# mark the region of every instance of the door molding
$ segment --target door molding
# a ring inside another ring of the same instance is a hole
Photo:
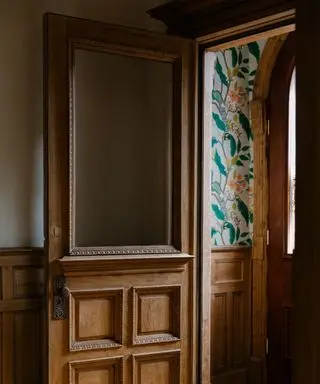
[[[265,376],[266,370],[265,360],[266,356],[267,328],[267,246],[269,186],[267,148],[268,137],[266,111],[266,102],[269,94],[270,82],[274,66],[279,53],[289,34],[285,34],[270,38],[267,42],[260,61],[257,71],[256,80],[253,93],[253,98],[250,104],[253,136],[254,170],[254,191],[253,195],[254,203],[254,218],[253,235],[252,260],[252,328],[251,334],[252,346],[251,364],[256,367],[252,369],[254,377],[252,382],[261,382]]]

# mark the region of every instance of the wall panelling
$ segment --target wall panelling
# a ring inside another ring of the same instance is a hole
[[[0,249],[0,346],[0,384],[41,384],[41,369],[42,355],[41,351],[42,345],[41,335],[42,321],[42,312],[44,293],[44,284],[43,253],[42,249]]]

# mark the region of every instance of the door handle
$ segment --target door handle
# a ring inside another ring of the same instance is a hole
[[[70,291],[67,285],[67,281],[65,276],[56,276],[53,281],[53,290],[54,294],[53,299],[53,320],[62,320],[68,318],[68,305],[69,301],[68,299],[70,295]]]

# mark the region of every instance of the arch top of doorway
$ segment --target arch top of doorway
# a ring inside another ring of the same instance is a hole
[[[268,39],[262,54],[258,67],[255,79],[255,83],[253,91],[253,100],[257,99],[261,99],[266,100],[269,94],[270,82],[273,69],[280,51],[283,46],[289,35],[290,34],[287,33],[274,36]]]

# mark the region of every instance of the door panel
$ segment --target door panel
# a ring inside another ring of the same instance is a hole
[[[188,314],[191,304],[188,295],[190,287],[188,283],[191,271],[187,266],[191,256],[166,257],[156,263],[148,258],[140,257],[136,260],[129,259],[121,260],[113,259],[110,267],[110,260],[90,261],[79,261],[71,257],[62,259],[61,264],[67,278],[70,292],[69,301],[69,319],[63,323],[64,330],[61,334],[61,342],[66,344],[68,352],[63,357],[64,363],[68,368],[65,374],[75,378],[73,382],[90,383],[92,379],[99,383],[104,383],[105,377],[113,377],[111,382],[120,383],[188,383],[188,366],[192,340],[190,324],[191,318]],[[77,370],[84,372],[76,374]],[[65,342],[66,334],[68,343]]]
[[[45,15],[46,65],[46,172],[47,194],[46,249],[48,263],[48,346],[49,350],[48,379],[51,384],[78,383],[84,384],[127,383],[137,384],[194,383],[196,356],[195,342],[196,328],[195,317],[196,229],[195,180],[194,113],[195,45],[191,41],[126,28],[54,15]]]
[[[269,104],[270,130],[269,145],[269,178],[270,182],[269,221],[270,239],[268,249],[268,382],[273,384],[280,383],[291,383],[291,342],[292,320],[292,259],[293,255],[288,253],[288,208],[289,204],[288,193],[288,113],[290,84],[294,66],[295,48],[295,37],[292,33],[283,45],[272,74]]]
[[[212,290],[211,294],[212,298],[211,308],[212,312],[211,320],[212,324],[211,345],[211,350],[212,382],[220,384],[239,383],[247,384],[249,375],[250,344],[249,342],[250,320],[250,250],[245,247],[227,247],[224,249],[214,249],[212,252]]]

